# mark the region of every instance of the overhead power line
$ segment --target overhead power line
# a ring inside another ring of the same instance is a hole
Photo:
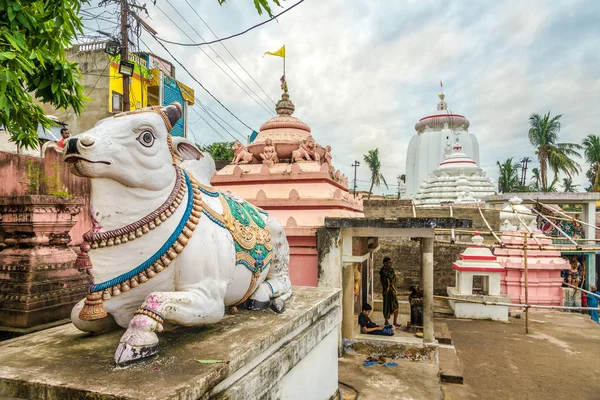
[[[210,113],[209,115],[213,114],[233,131],[239,135],[239,136],[245,140],[245,135],[238,131],[225,120],[221,117],[213,110],[205,104],[203,104],[200,100],[196,98],[196,101],[200,104],[202,104],[203,108],[209,111]]]
[[[212,125],[193,107],[191,107],[192,111],[198,115],[216,134],[224,141],[227,141],[227,139]]]
[[[210,56],[202,47],[200,49],[206,57],[207,57],[235,84],[249,97],[257,104],[262,108],[270,115],[274,115],[272,110],[267,107],[260,103],[252,96],[232,77],[221,67],[221,65],[212,58]],[[157,5],[156,4],[156,8],[180,30],[188,39],[193,40],[168,14]],[[175,10],[175,11],[194,32],[202,39],[202,37],[180,12],[167,0],[167,4]],[[241,80],[237,74],[225,63],[228,68],[232,71],[237,78]],[[260,98],[253,90],[249,88],[252,93],[260,100]],[[218,57],[220,56],[209,46]]]
[[[230,114],[243,125],[250,130],[253,131],[253,129],[230,110],[215,96],[197,79],[193,76],[189,70],[175,57],[164,44],[157,40],[155,36],[151,35],[156,41],[170,56],[203,90],[207,93],[222,107]],[[150,47],[144,42],[140,39],[143,44],[148,48]]]
[[[152,36],[157,40],[167,43],[182,46],[187,46],[192,47],[208,45],[224,41],[236,37],[240,36],[254,29],[274,20],[278,17],[284,14],[300,4],[305,0],[301,0],[296,3],[278,14],[267,20],[253,26],[239,33],[226,37],[217,40],[205,42],[197,43],[183,43],[172,41],[167,40],[159,37],[153,34]]]
[[[197,102],[198,106],[211,118],[216,122],[216,124],[220,126],[234,141],[238,141],[240,139],[238,138],[237,138],[226,128],[216,119],[214,117],[201,102]],[[241,135],[242,137],[243,139],[243,135]]]
[[[270,101],[274,104],[277,104],[268,94],[263,88],[245,68],[241,64],[225,45],[223,42],[219,42],[221,45],[233,59],[237,64],[251,79],[261,90]],[[188,0],[184,0],[192,10],[199,18],[209,30],[213,35],[216,39],[220,39],[217,35],[207,23],[189,2]],[[202,41],[205,39],[201,37]]]

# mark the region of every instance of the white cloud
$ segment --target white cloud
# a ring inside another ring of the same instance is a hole
[[[600,3],[593,1],[434,1],[314,1],[306,1],[280,18],[242,36],[224,43],[275,101],[280,95],[281,59],[262,55],[266,51],[274,51],[285,43],[287,54],[287,73],[291,97],[296,106],[296,115],[312,127],[314,136],[321,144],[331,144],[336,165],[351,179],[353,174],[350,164],[372,148],[379,147],[387,181],[395,185],[395,176],[405,172],[406,150],[417,120],[435,110],[439,80],[443,79],[445,92],[451,109],[468,117],[471,122],[471,130],[479,137],[482,166],[494,180],[497,175],[496,161],[527,156],[534,158],[534,150],[527,140],[528,118],[531,113],[564,113],[561,141],[579,142],[590,133],[600,134],[595,116],[600,106],[599,42],[600,26],[594,17],[600,13]],[[241,119],[256,130],[270,116],[230,80],[197,48],[166,45],[194,75]],[[228,1],[221,7],[216,0],[189,1],[219,36],[238,32],[266,18],[257,15],[251,0]],[[177,66],[178,78],[195,89],[198,97],[243,134],[249,131],[218,105]],[[185,42],[190,40],[150,4],[151,24],[162,37]],[[214,38],[184,0],[170,1],[207,40]],[[218,44],[215,49],[261,98],[267,98]],[[203,142],[222,140],[200,121],[191,127]],[[167,3],[160,1],[159,5],[195,40],[200,40]],[[152,38],[144,34],[143,40],[158,54],[170,59]],[[363,164],[359,169],[358,180],[367,181],[370,173]],[[583,172],[576,181],[585,186]],[[295,1],[283,1],[285,7],[291,6]],[[360,182],[359,188],[368,188],[367,182]]]

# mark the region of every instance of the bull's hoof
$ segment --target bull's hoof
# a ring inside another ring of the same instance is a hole
[[[268,308],[270,304],[268,301],[264,302],[259,301],[255,299],[248,299],[244,304],[244,306],[247,310],[256,311],[262,310]]]
[[[135,334],[131,335],[126,339],[125,338],[126,333],[122,339],[115,353],[114,359],[117,366],[125,366],[151,357],[157,354],[159,345],[158,338],[154,332],[136,332]]]
[[[285,310],[285,303],[282,299],[278,298],[276,298],[272,300],[271,299],[270,308],[277,313],[283,313]]]

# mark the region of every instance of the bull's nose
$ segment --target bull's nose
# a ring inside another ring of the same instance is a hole
[[[79,138],[79,143],[84,147],[88,147],[92,146],[95,142],[94,138],[93,138],[89,136],[83,136]]]

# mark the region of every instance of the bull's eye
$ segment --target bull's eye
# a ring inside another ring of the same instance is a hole
[[[143,146],[147,147],[151,147],[154,143],[155,139],[154,135],[149,131],[143,131],[137,138],[137,139]]]

